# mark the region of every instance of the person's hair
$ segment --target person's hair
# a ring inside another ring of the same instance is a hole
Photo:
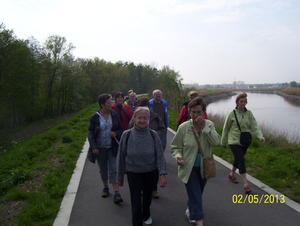
[[[99,94],[98,101],[100,109],[102,108],[101,105],[101,104],[105,105],[106,101],[111,98],[109,94],[101,94],[100,96]]]
[[[205,100],[201,97],[194,97],[196,98],[192,99],[188,105],[188,108],[189,112],[190,112],[192,108],[196,106],[201,105],[202,107],[203,112],[207,111],[206,110],[207,105],[206,104]]]
[[[117,94],[117,91],[113,91],[111,94],[112,99],[114,99],[116,94]]]
[[[159,93],[162,94],[162,91],[158,89],[157,89],[153,91],[153,97],[155,93]]]
[[[122,92],[117,92],[115,96],[115,100],[116,99],[120,96],[122,96],[124,99],[124,93]]]
[[[129,94],[129,97],[133,95],[136,97],[136,93],[132,92]]]
[[[150,117],[150,111],[148,107],[137,107],[135,111],[134,110],[133,118],[136,118],[137,113],[143,110],[146,111],[147,111],[149,119]]]
[[[137,100],[137,105],[142,107],[146,107],[144,106],[149,107],[150,107],[149,100],[150,99],[146,97],[142,97]]]
[[[196,91],[190,91],[188,94],[189,98],[190,96],[197,97],[198,97],[199,93]]]
[[[245,93],[240,93],[236,98],[236,105],[238,103],[240,99],[245,98],[247,98],[247,94]]]
[[[128,95],[134,91],[132,90],[131,88],[128,92]]]

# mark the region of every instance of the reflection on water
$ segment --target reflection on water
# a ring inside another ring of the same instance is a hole
[[[265,125],[273,129],[283,133],[287,133],[289,137],[300,137],[300,106],[276,94],[247,93],[248,96],[247,99],[248,100],[247,109],[251,110],[255,117],[259,125]],[[229,111],[235,108],[236,104],[235,103],[236,95],[230,98],[217,101],[208,105],[207,110],[208,115],[213,114],[227,115]]]

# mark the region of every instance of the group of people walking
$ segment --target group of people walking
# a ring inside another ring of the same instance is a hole
[[[125,98],[123,92],[113,92],[112,95],[106,94],[102,94],[98,97],[98,101],[100,109],[94,114],[90,118],[88,129],[88,138],[90,146],[88,157],[91,162],[98,164],[103,187],[101,196],[105,198],[109,196],[109,188],[108,183],[112,184],[114,192],[114,203],[124,202],[119,191],[119,187],[124,185],[124,174],[127,174],[127,178],[129,186],[130,192],[132,211],[132,221],[133,225],[143,225],[143,221],[146,225],[152,224],[150,209],[152,198],[158,198],[157,186],[159,182],[160,187],[165,187],[167,182],[166,177],[167,172],[164,152],[166,145],[166,129],[168,125],[167,102],[161,98],[163,93],[159,90],[153,90],[153,99],[150,100],[145,97],[136,100],[136,95],[131,89],[128,94],[129,98],[125,102]]]
[[[131,89],[128,94],[128,100],[124,102],[125,98],[122,92],[113,92],[112,97],[108,94],[101,94],[98,99],[100,109],[91,116],[88,131],[88,137],[90,144],[90,149],[88,155],[89,160],[98,164],[103,187],[101,196],[104,198],[109,196],[108,182],[112,185],[114,192],[114,203],[124,202],[119,191],[119,187],[124,185],[124,175],[126,174],[130,192],[132,219],[132,225],[152,225],[152,220],[150,208],[152,198],[158,198],[157,186],[165,187],[167,183],[166,177],[167,173],[166,164],[164,153],[167,143],[166,139],[168,124],[167,102],[162,99],[162,92],[158,90],[153,90],[153,99],[149,100],[146,96],[136,100],[136,95]],[[249,146],[240,143],[240,131],[247,132],[251,131],[263,144],[265,140],[251,111],[246,109],[247,99],[247,94],[243,93],[238,95],[236,99],[236,108],[227,115],[224,125],[222,137],[216,132],[213,122],[207,119],[205,100],[198,96],[198,92],[192,90],[189,94],[189,101],[184,104],[178,119],[178,129],[171,143],[171,153],[178,166],[178,177],[185,185],[187,193],[187,208],[185,214],[191,224],[203,225],[204,214],[202,203],[202,195],[207,181],[204,176],[203,158],[212,156],[212,147],[221,144],[226,149],[227,140],[234,156],[233,167],[228,177],[231,182],[238,183],[234,174],[238,168],[244,184],[244,191],[248,194],[252,192],[247,182],[244,156]],[[111,104],[112,100],[116,103]]]

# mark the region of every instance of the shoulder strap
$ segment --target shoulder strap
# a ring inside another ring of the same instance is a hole
[[[154,142],[155,140],[154,133],[150,128],[150,133],[153,139]]]
[[[126,145],[126,149],[127,147],[128,139],[129,139],[131,131],[131,130],[130,128],[128,134],[126,138],[126,144],[125,142]]]
[[[127,154],[127,145],[129,137],[130,137],[131,129],[129,129],[129,131],[127,135],[125,144],[126,146],[126,147],[125,151],[126,149],[125,153],[125,157]]]
[[[154,130],[153,132],[150,128],[150,133],[153,139],[154,145],[154,146],[155,159],[157,159],[157,155],[155,149],[155,136],[154,138],[155,134],[154,136]]]
[[[235,110],[233,110],[237,124],[240,131],[241,131],[241,129],[238,121],[237,118]]]
[[[204,155],[201,147],[199,141],[195,132],[195,130],[192,124],[192,122],[190,119],[190,124],[195,138],[197,142],[198,147],[201,153],[202,158],[204,158]]]

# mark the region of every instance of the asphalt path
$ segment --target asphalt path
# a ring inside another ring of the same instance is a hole
[[[234,184],[229,181],[228,176],[230,170],[220,163],[216,163],[217,171],[217,175],[215,178],[208,180],[204,190],[203,199],[204,217],[204,226],[214,226],[218,225],[233,226],[237,225],[250,226],[256,225],[291,226],[300,225],[300,212],[280,202],[282,199],[277,201],[270,199],[270,195],[260,188],[251,183],[249,183],[255,197],[259,199],[262,203],[256,203],[244,194],[241,177],[237,174],[238,184]],[[113,203],[113,190],[110,184],[110,196],[106,198],[101,197],[103,186],[101,181],[97,164],[92,164],[86,159],[80,180],[76,196],[67,225],[72,226],[131,226],[131,212],[130,195],[126,175],[125,177],[124,186],[119,189],[124,202],[117,205]],[[166,187],[157,189],[160,195],[160,199],[153,199],[151,207],[151,213],[153,221],[153,225],[161,226],[176,225],[191,225],[186,218],[185,215],[187,196],[184,184],[177,178],[177,166],[175,161],[170,154],[170,143],[174,135],[168,130],[168,144],[165,153],[168,174]]]

